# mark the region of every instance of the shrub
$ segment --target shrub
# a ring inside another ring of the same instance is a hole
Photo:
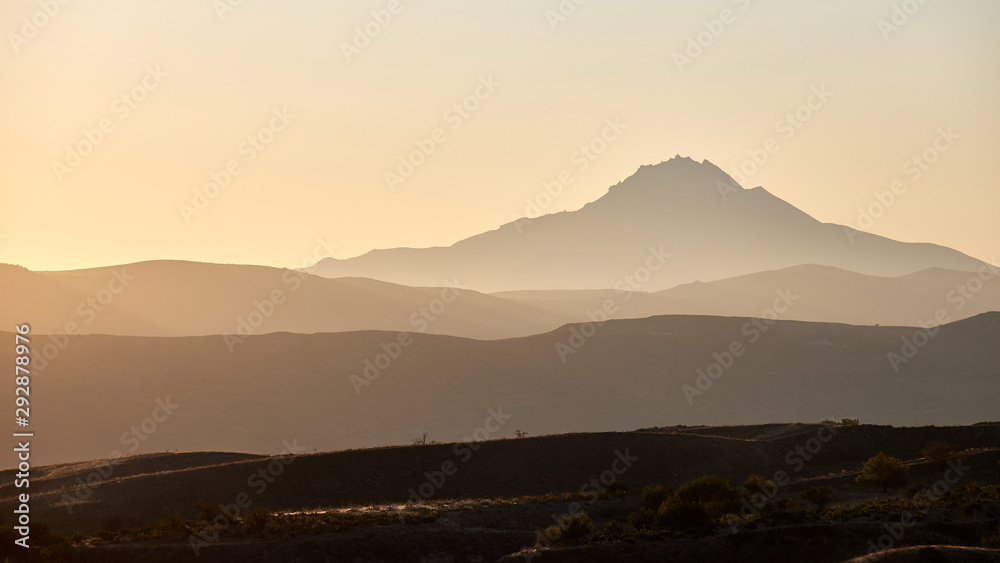
[[[240,518],[250,533],[261,538],[266,531],[268,526],[272,519],[271,513],[261,508],[257,508],[249,511]]]
[[[629,514],[627,520],[630,525],[637,530],[654,530],[657,524],[657,512],[649,507],[643,506],[638,510]]]
[[[828,486],[823,486],[814,486],[807,489],[801,494],[802,498],[816,505],[821,509],[833,501],[833,490]]]
[[[185,537],[188,533],[187,522],[176,512],[170,512],[157,525],[156,527],[165,533],[181,538]]]
[[[753,494],[760,493],[762,492],[769,496],[775,492],[778,487],[774,481],[759,474],[751,474],[744,482],[742,486],[748,493]]]
[[[953,446],[944,442],[938,441],[932,441],[925,446],[920,452],[926,459],[942,470],[947,466],[947,462],[954,458],[957,452]]]
[[[548,527],[545,535],[550,538],[557,544],[568,544],[589,536],[593,533],[594,526],[590,517],[587,513],[580,513],[573,515],[567,515],[562,517],[557,525]]]
[[[695,503],[682,500],[675,497],[663,503],[656,513],[657,523],[661,528],[690,531],[707,529],[711,527],[713,520],[705,506]]]
[[[652,510],[656,510],[667,500],[673,496],[673,492],[661,485],[644,487],[641,493],[641,497],[644,505]]]
[[[859,483],[872,483],[882,487],[884,493],[888,488],[905,486],[909,479],[909,467],[901,460],[897,458],[886,456],[882,451],[865,461],[862,472],[855,480]]]
[[[725,513],[735,511],[738,507],[739,494],[724,477],[717,475],[707,475],[690,481],[682,485],[676,492],[674,496],[680,501],[693,504],[700,504],[713,516],[720,516]]]
[[[840,422],[841,426],[859,426],[860,424],[859,419],[842,418]]]

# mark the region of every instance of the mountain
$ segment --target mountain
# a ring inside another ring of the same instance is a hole
[[[759,187],[746,190],[714,164],[678,157],[654,166],[642,166],[635,174],[611,188],[606,195],[576,211],[556,213],[513,222],[446,247],[375,250],[353,259],[326,258],[306,271],[327,277],[366,277],[407,285],[437,285],[441,279],[461,278],[463,285],[482,291],[553,289],[597,289],[628,285],[634,289],[657,291],[700,280],[720,279],[803,264],[825,265],[874,276],[900,276],[935,267],[973,272],[985,264],[950,248],[929,244],[899,242],[876,235],[846,231],[844,226],[822,223]]]
[[[544,332],[567,322],[567,318],[471,290],[442,287],[407,287],[373,280],[353,278],[332,280],[288,270],[258,266],[227,265],[174,261],[151,261],[119,266],[72,271],[36,272],[12,265],[0,265],[0,322],[7,326],[29,322],[36,333],[66,333],[171,336],[231,334],[247,335],[285,331],[305,333],[372,329],[454,334],[478,338],[500,338]]]
[[[775,313],[781,319],[870,325],[875,324],[909,326],[932,320],[943,310],[947,316],[945,320],[957,320],[1000,309],[1000,268],[984,269],[977,273],[964,272],[935,268],[897,277],[882,277],[859,274],[828,266],[803,265],[774,271],[762,272],[710,282],[696,282],[653,293],[606,290],[547,290],[500,292],[492,294],[578,321],[587,321],[587,312],[600,310],[607,299],[613,300],[617,309],[616,318],[636,318],[667,314],[689,314],[762,317]],[[787,292],[792,303],[786,310],[772,311],[776,298]]]
[[[743,424],[850,417],[869,423],[904,425],[963,424],[996,419],[1000,393],[1000,313],[989,313],[945,325],[929,335],[918,329],[699,316],[666,316],[567,326],[531,337],[484,341],[436,335],[370,331],[311,335],[280,333],[250,336],[231,353],[222,337],[149,338],[96,335],[65,337],[59,353],[33,370],[31,401],[39,410],[31,425],[37,436],[37,464],[107,457],[110,452],[145,453],[169,449],[273,453],[294,437],[305,447],[332,450],[408,443],[424,433],[439,441],[510,437],[519,429],[534,435],[590,431],[619,431],[678,424]],[[44,335],[34,335],[35,350],[57,345]],[[0,362],[12,365],[13,346],[0,349]]]

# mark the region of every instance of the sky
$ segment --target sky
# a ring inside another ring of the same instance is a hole
[[[444,246],[526,215],[578,209],[642,166],[680,155],[710,160],[748,187],[760,186],[817,218],[905,241],[935,242],[995,263],[1000,259],[999,185],[1000,3],[993,1],[844,0],[837,2],[791,0],[637,1],[578,0],[432,1],[255,0],[6,0],[0,7],[0,124],[0,262],[55,271],[163,258],[300,267],[325,254],[344,259],[376,248]],[[569,181],[556,199],[539,195],[567,169]]]

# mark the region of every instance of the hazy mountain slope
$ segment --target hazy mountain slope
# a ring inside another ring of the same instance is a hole
[[[29,321],[35,332],[67,332],[66,323],[73,323],[83,333],[157,336],[266,333],[284,331],[305,333],[376,329],[451,334],[480,338],[503,338],[547,331],[566,322],[567,318],[469,290],[457,292],[443,287],[412,288],[368,279],[329,279],[277,268],[173,261],[151,261],[120,266],[71,271],[33,272],[16,266],[0,266],[0,321],[5,327]],[[436,285],[445,285],[444,277]]]
[[[911,275],[895,277],[869,276],[826,266],[802,265],[775,271],[763,272],[706,283],[696,282],[653,293],[635,292],[630,294],[612,290],[564,290],[500,292],[493,294],[579,321],[587,321],[587,312],[599,310],[606,299],[613,299],[618,311],[616,318],[635,318],[666,314],[697,314],[735,316],[761,316],[772,307],[779,292],[790,291],[796,298],[792,306],[780,314],[780,319],[861,324],[875,324],[909,326],[933,319],[940,308],[946,310],[949,320],[957,320],[990,311],[1000,310],[1000,270],[984,269],[981,274],[941,269],[924,270]]]
[[[327,450],[406,443],[426,432],[435,440],[461,440],[488,426],[490,437],[511,436],[517,428],[533,434],[619,430],[676,424],[727,424],[856,417],[871,423],[916,424],[962,424],[997,418],[1000,412],[1000,313],[991,313],[944,326],[895,372],[887,353],[907,354],[902,337],[913,339],[918,329],[778,321],[772,325],[744,318],[670,316],[608,322],[581,343],[580,330],[589,335],[591,327],[574,325],[531,337],[488,342],[416,333],[407,347],[395,344],[398,333],[368,332],[306,335],[282,333],[251,337],[231,354],[222,337],[146,338],[87,335],[71,338],[63,351],[33,378],[32,400],[39,410],[32,427],[37,433],[39,463],[103,457],[134,442],[137,453],[166,449],[278,452],[284,439],[298,438],[306,447]],[[128,440],[122,435],[152,415],[158,398],[180,405],[147,441]],[[738,342],[744,351],[719,377],[713,362],[731,363],[725,354]],[[718,379],[702,378],[701,393],[688,403],[683,386],[698,389],[698,370],[711,371]],[[0,361],[10,365],[13,348],[3,348]],[[490,421],[492,408],[503,420],[501,427]],[[35,336],[35,347],[46,345],[47,338]]]
[[[484,291],[527,289],[587,289],[612,287],[645,265],[654,248],[673,255],[640,288],[647,291],[661,290],[692,281],[718,279],[805,264],[821,264],[872,275],[899,276],[935,266],[971,272],[984,264],[957,251],[936,245],[904,243],[861,232],[849,238],[842,226],[821,223],[761,188],[744,189],[720,169],[710,163],[678,157],[654,166],[644,166],[599,199],[576,211],[551,214],[528,221],[510,223],[443,248],[378,250],[347,260],[327,258],[307,271],[328,277],[361,276],[410,285],[426,285],[446,277],[459,276],[467,286]]]

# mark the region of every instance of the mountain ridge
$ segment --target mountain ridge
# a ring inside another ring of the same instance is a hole
[[[655,291],[701,279],[719,279],[813,262],[871,275],[899,276],[935,266],[972,272],[986,264],[955,250],[930,243],[908,243],[856,231],[847,231],[848,227],[820,221],[761,187],[746,189],[710,161],[697,162],[687,157],[676,157],[656,165],[646,165],[608,189],[606,194],[576,210],[520,219],[442,247],[380,249],[347,259],[327,258],[304,271],[326,277],[361,276],[408,285],[422,285],[457,275],[467,286],[486,292],[532,289],[591,289],[614,286],[614,281],[640,268],[652,248],[662,248],[673,258],[651,277],[642,290]]]

